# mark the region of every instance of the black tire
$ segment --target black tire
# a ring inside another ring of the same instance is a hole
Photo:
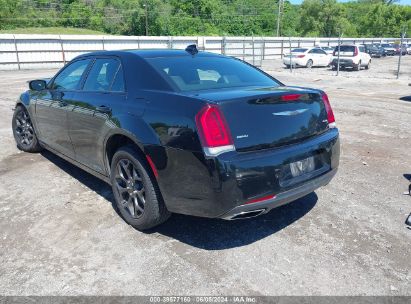
[[[170,217],[170,213],[166,207],[154,176],[146,160],[140,156],[132,146],[123,146],[114,154],[111,165],[111,181],[116,207],[122,217],[128,224],[141,231],[149,229],[159,225],[164,222]]]
[[[336,71],[337,70],[337,66],[336,65],[332,65],[331,67],[333,71]]]
[[[371,59],[365,67],[366,71],[367,70],[369,69],[371,64]]]
[[[313,61],[310,59],[309,59],[306,64],[306,67],[310,69],[311,69],[313,65]]]
[[[355,67],[357,71],[360,71],[361,69],[361,61],[359,61],[358,65]]]
[[[15,109],[12,120],[12,124],[13,134],[18,148],[23,151],[33,153],[40,152],[42,149],[41,145],[40,145],[37,137],[30,117],[28,112],[24,106],[18,105]]]
[[[286,69],[290,69],[290,65],[285,65]]]

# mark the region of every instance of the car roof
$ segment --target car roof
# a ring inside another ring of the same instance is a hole
[[[145,58],[168,57],[189,57],[193,56],[185,50],[175,49],[139,49],[135,50],[124,50],[104,51],[100,51],[83,54],[77,57],[98,56],[119,56],[119,57],[127,55],[134,55],[141,58]],[[223,55],[207,52],[200,51],[194,56],[198,57],[228,57]]]

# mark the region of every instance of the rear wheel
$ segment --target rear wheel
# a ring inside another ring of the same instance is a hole
[[[312,68],[313,64],[313,61],[310,59],[309,59],[306,64],[307,69],[308,68]]]
[[[117,208],[124,220],[130,225],[139,230],[146,230],[154,227],[164,222],[169,218],[170,214],[165,205],[154,177],[145,160],[130,146],[126,146],[119,149],[113,156],[111,167],[111,182]]]
[[[13,134],[18,148],[23,151],[28,152],[38,152],[42,150],[42,148],[39,143],[36,135],[34,129],[33,125],[28,112],[23,106],[19,105],[15,109],[12,122]]]
[[[360,60],[357,66],[356,65],[356,70],[359,71],[361,70],[361,62]]]
[[[369,69],[371,64],[371,59],[365,67],[366,71],[367,70]]]

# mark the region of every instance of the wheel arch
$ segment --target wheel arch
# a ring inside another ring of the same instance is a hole
[[[131,146],[141,157],[146,163],[151,170],[153,176],[157,177],[157,167],[154,157],[153,161],[150,151],[150,149],[146,149],[145,146],[134,134],[122,129],[117,129],[109,134],[106,138],[104,145],[104,152],[106,171],[110,175],[111,162],[116,151],[120,148],[124,146]]]

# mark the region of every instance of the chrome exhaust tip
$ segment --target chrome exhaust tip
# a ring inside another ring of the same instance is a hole
[[[267,210],[265,209],[258,209],[256,210],[252,210],[238,213],[231,216],[226,219],[230,220],[245,219],[256,217],[262,214]]]

